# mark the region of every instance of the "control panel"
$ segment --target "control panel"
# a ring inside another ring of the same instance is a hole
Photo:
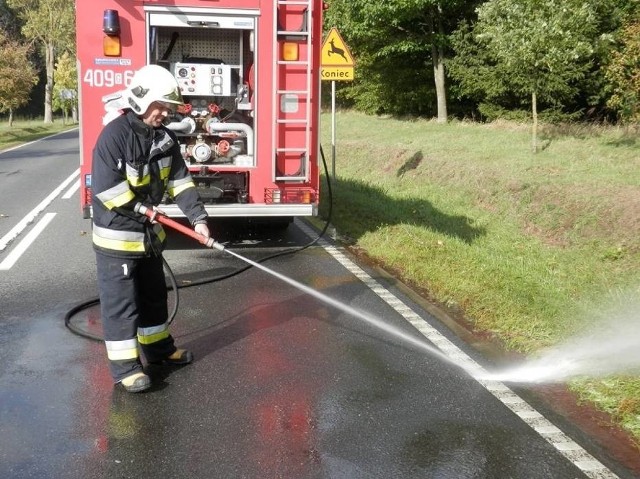
[[[235,65],[217,64],[175,63],[173,67],[173,72],[179,84],[181,92],[183,96],[204,96],[225,97],[237,95],[237,89],[240,67]]]

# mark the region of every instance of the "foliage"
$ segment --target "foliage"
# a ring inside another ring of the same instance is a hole
[[[75,52],[75,14],[74,3],[69,0],[6,0],[7,5],[12,8],[23,22],[22,33],[26,38],[40,45],[44,53],[46,74],[44,117],[44,122],[49,124],[53,121],[52,112],[53,76],[55,60],[58,53],[66,50]]]
[[[609,81],[613,91],[608,104],[619,112],[621,118],[630,121],[640,121],[640,19],[636,19],[625,26],[621,36],[622,48],[612,53],[612,59],[607,69],[606,76]]]
[[[368,113],[433,115],[437,105],[434,84],[434,48],[443,48],[448,75],[449,102],[456,100],[449,109],[468,116],[480,103],[510,109],[523,110],[532,106],[531,92],[536,88],[537,100],[543,109],[553,108],[554,115],[561,113],[573,117],[577,114],[601,118],[608,115],[607,100],[609,92],[604,72],[616,46],[615,39],[624,19],[638,10],[640,2],[632,0],[496,0],[486,1],[393,0],[382,2],[371,2],[364,0],[333,0],[325,16],[327,27],[337,26],[353,52],[356,60],[356,81],[338,85],[338,99]],[[519,62],[508,61],[494,52],[500,48]],[[491,42],[491,35],[501,31],[508,40]],[[485,25],[485,34],[476,30],[478,22]],[[482,18],[476,22],[475,6]]]
[[[589,68],[593,49],[592,37],[595,31],[595,10],[587,3],[577,0],[490,0],[479,7],[477,23],[470,29],[464,27],[457,33],[456,42],[457,55],[450,65],[453,74],[461,82],[461,91],[466,94],[481,95],[487,100],[498,100],[506,95],[513,94],[519,99],[535,93],[539,99],[554,106],[576,94],[575,80],[582,79]]]
[[[76,108],[78,103],[77,94],[78,85],[77,84],[77,73],[75,60],[70,56],[68,52],[64,52],[60,57],[56,65],[56,69],[54,73],[54,77],[55,81],[54,85],[53,106],[54,111],[62,110],[66,122],[68,112]]]
[[[36,41],[42,44],[53,44],[58,51],[75,51],[75,15],[74,2],[67,0],[6,0],[7,5],[15,11],[24,24],[22,32],[26,38]]]
[[[5,2],[0,2],[0,30],[4,32],[8,37],[13,38],[18,38],[21,29],[21,25],[20,21],[16,16],[13,11],[8,8]]]
[[[356,79],[353,84],[340,87],[340,94],[354,103],[358,109],[371,113],[433,115],[437,107],[434,83],[434,48],[448,48],[448,34],[455,29],[459,19],[472,14],[476,1],[452,0],[447,1],[427,0],[390,0],[383,2],[373,2],[366,0],[333,0],[325,17],[325,26],[330,27],[334,26],[339,29],[356,58]]]
[[[0,112],[12,111],[24,104],[29,100],[29,95],[33,87],[37,81],[37,73],[34,67],[28,58],[30,50],[29,46],[22,44],[15,40],[8,39],[4,34],[0,32]],[[10,115],[10,123],[12,118]]]
[[[576,80],[575,85],[578,94],[571,99],[567,99],[563,104],[563,110],[575,112],[583,111],[585,119],[607,119],[611,117],[611,111],[607,106],[607,102],[610,92],[605,76],[606,68],[611,59],[612,54],[617,47],[615,39],[624,23],[625,19],[640,7],[640,3],[635,0],[600,0],[592,1],[597,25],[592,39],[594,51],[592,58],[592,65],[584,76],[580,79]]]

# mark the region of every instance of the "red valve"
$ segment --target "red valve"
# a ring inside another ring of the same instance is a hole
[[[218,154],[222,156],[226,155],[229,152],[230,148],[230,144],[229,142],[225,140],[221,140],[217,145]]]

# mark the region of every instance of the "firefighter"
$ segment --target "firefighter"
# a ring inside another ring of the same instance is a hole
[[[166,193],[175,201],[198,233],[208,237],[207,215],[182,156],[174,133],[162,125],[170,113],[183,104],[177,82],[169,71],[157,65],[148,65],[135,72],[128,88],[115,96],[121,109],[114,119],[112,106],[109,122],[105,125],[93,149],[92,169],[93,245],[96,253],[97,277],[106,350],[112,378],[129,392],[145,392],[151,385],[151,379],[143,372],[140,351],[148,363],[182,365],[191,363],[194,357],[190,351],[177,348],[168,330],[167,290],[161,255],[166,239],[162,226],[135,212],[134,207],[138,202],[150,208],[158,205]]]

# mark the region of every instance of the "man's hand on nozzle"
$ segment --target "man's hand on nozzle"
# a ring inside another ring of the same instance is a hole
[[[195,232],[207,238],[210,238],[210,231],[207,224],[205,223],[198,223],[194,225],[194,228]]]

